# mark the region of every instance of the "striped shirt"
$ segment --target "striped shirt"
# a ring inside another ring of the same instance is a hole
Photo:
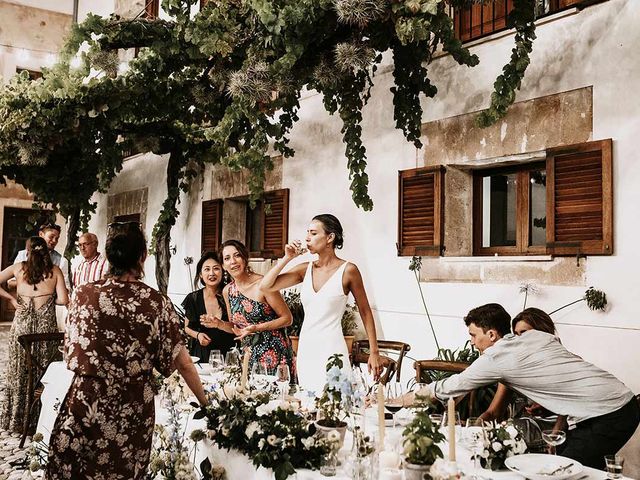
[[[108,273],[109,265],[106,259],[102,254],[98,253],[93,259],[89,260],[83,259],[73,273],[73,284],[74,288],[87,283],[91,283],[100,280]]]

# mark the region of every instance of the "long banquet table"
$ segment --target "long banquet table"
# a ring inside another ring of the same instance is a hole
[[[64,362],[55,362],[50,365],[42,379],[45,387],[41,398],[42,408],[38,422],[37,431],[43,434],[45,444],[48,444],[49,438],[57,413],[57,406],[62,402],[71,383],[74,374],[67,370]],[[201,447],[196,451],[196,466],[207,456],[214,464],[224,465],[226,472],[226,479],[231,480],[273,480],[274,476],[271,470],[262,468],[256,469],[249,458],[238,451],[229,451],[220,449],[206,439]],[[484,479],[512,480],[522,480],[524,476],[508,471],[493,472],[479,469],[477,473]],[[472,474],[474,470],[470,459],[471,455],[469,451],[457,443],[456,448],[459,467],[467,474]],[[582,473],[574,476],[571,480],[599,480],[606,479],[606,472],[587,467],[585,467]],[[292,480],[318,480],[326,478],[317,471],[305,470],[298,470]],[[161,406],[161,401],[156,401],[156,423],[165,424],[168,419],[168,411]],[[198,428],[205,429],[205,420],[194,420],[191,415],[185,420],[187,433]],[[367,415],[365,417],[365,429],[373,433],[377,432],[374,415]],[[387,427],[388,435],[400,439],[402,427],[391,428]],[[342,456],[346,457],[351,444],[351,437],[348,431]],[[339,480],[346,480],[350,478],[345,472],[339,470],[334,479]],[[442,451],[446,453],[449,445],[442,444]],[[208,380],[206,376],[202,375],[203,381]]]

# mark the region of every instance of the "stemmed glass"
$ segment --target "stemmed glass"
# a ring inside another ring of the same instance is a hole
[[[556,456],[556,446],[562,444],[566,439],[566,433],[561,430],[543,430],[542,433],[542,437],[549,447],[549,453]]]
[[[391,413],[393,421],[393,427],[395,430],[396,424],[396,413],[401,410],[404,406],[404,390],[402,384],[399,382],[389,382],[386,387],[385,394],[385,408]]]
[[[209,356],[209,364],[212,370],[212,374],[216,374],[222,371],[224,367],[224,359],[220,351],[212,351]]]
[[[448,440],[448,431],[449,417],[448,412],[445,408],[445,411],[442,417],[442,425],[441,423],[442,432]],[[456,437],[459,433],[459,429],[461,428],[462,424],[461,420],[460,413],[456,411],[455,414],[455,418],[454,423],[456,427]]]
[[[282,363],[277,366],[276,371],[276,382],[279,388],[281,393],[281,397],[283,401],[286,399],[286,389],[290,382],[290,371],[289,367],[286,363]]]
[[[260,390],[265,389],[268,383],[267,378],[267,368],[263,363],[258,361],[254,363],[251,369],[251,381],[254,387]]]
[[[469,449],[472,455],[474,464],[474,470],[478,470],[478,459],[482,451],[480,447],[484,447],[484,440],[485,436],[484,429],[484,425],[482,419],[478,417],[469,417],[466,422],[466,427],[463,436],[464,443]],[[478,479],[479,477],[474,473],[472,476],[473,479]]]
[[[225,364],[228,366],[240,366],[241,362],[239,352],[235,349],[231,349],[233,350],[228,351],[225,356]]]

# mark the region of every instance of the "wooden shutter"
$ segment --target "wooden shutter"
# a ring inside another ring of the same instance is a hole
[[[202,253],[209,251],[217,251],[221,243],[222,223],[222,209],[223,201],[219,199],[207,201],[202,203],[202,219],[201,242],[201,249]]]
[[[159,14],[159,6],[160,0],[145,0],[145,18],[152,20],[158,18]]]
[[[262,242],[262,254],[263,258],[276,258],[284,255],[284,247],[288,240],[288,217],[289,189],[283,189],[265,193],[263,203]]]
[[[548,150],[547,163],[547,248],[549,253],[556,255],[576,255],[580,254],[599,255],[609,255],[613,253],[613,229],[612,154],[612,141],[609,139]]]
[[[438,166],[408,170],[399,172],[399,200],[398,223],[398,256],[439,256],[443,247],[444,223],[444,167]]]

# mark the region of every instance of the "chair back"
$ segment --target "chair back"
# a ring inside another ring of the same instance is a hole
[[[389,372],[390,374],[386,381],[391,381],[395,375],[396,382],[401,380],[401,371],[402,363],[406,353],[410,351],[411,347],[409,344],[400,341],[382,340],[378,340],[378,347],[382,357],[387,358],[395,362],[395,368],[393,372]],[[357,355],[366,354],[368,360],[369,344],[369,340],[358,340],[353,342],[352,357],[355,359]]]
[[[380,360],[383,370],[379,378],[380,383],[385,384],[392,378],[396,371],[397,367],[396,361],[384,355],[380,355]],[[361,351],[356,352],[355,349],[352,353],[351,362],[353,366],[368,365],[369,354]]]

